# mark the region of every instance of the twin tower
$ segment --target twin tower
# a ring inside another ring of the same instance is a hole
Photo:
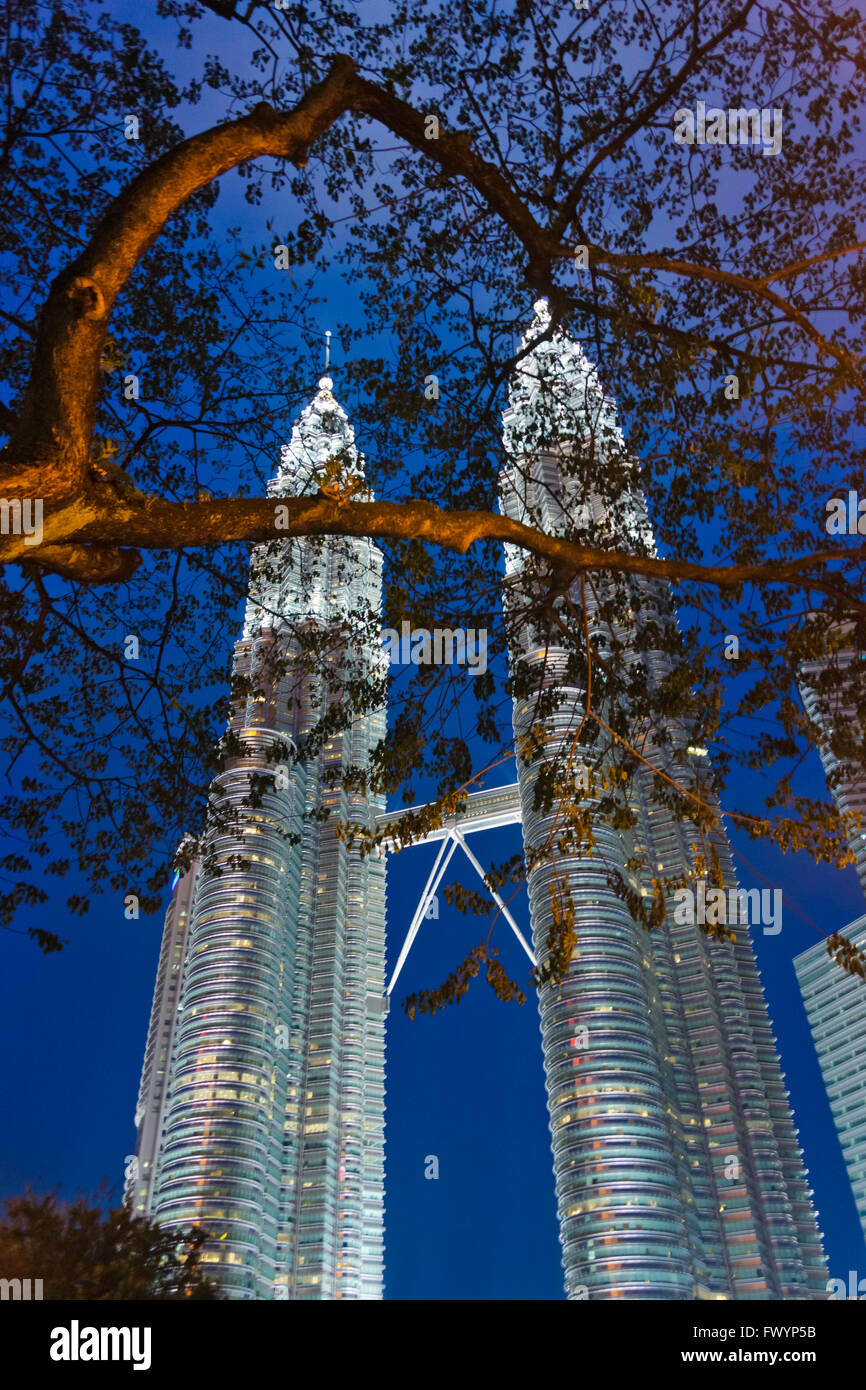
[[[136,1116],[137,1150],[127,1163],[125,1200],[133,1211],[170,1228],[205,1226],[204,1269],[232,1299],[375,1299],[383,1297],[385,1070],[386,858],[367,855],[337,832],[338,821],[374,831],[386,808],[349,770],[365,769],[386,730],[386,711],[371,707],[347,727],[335,708],[347,678],[355,691],[381,672],[382,555],[366,538],[292,538],[260,544],[253,553],[245,626],[234,653],[234,698],[222,768],[211,786],[208,825],[199,856],[175,882],[166,919]],[[692,749],[685,729],[642,730],[642,763],[626,790],[630,829],[596,825],[593,854],[538,854],[555,830],[557,807],[545,812],[535,786],[584,721],[587,695],[565,653],[515,619],[526,557],[508,547],[505,561],[513,655],[536,673],[537,690],[559,689],[547,744],[517,758],[516,798],[522,820],[535,958],[547,960],[555,889],[566,881],[575,909],[576,944],[566,978],[538,992],[566,1296],[573,1299],[805,1299],[826,1297],[826,1272],[815,1215],[748,933],[717,941],[668,911],[650,932],[635,923],[614,878],[646,898],[658,873],[695,877],[695,830],[650,798],[653,769],[687,780]],[[556,441],[575,437],[575,418],[591,419],[596,448],[623,449],[612,405],[579,346],[551,327],[547,306],[539,302],[506,413],[501,508],[556,535],[580,513],[611,526],[621,547],[653,546],[637,470],[611,502],[580,487]],[[362,476],[352,429],[327,377],[295,425],[268,494],[277,497],[314,491],[329,459]],[[665,584],[633,578],[634,608],[610,637],[631,661],[636,626],[671,605]],[[667,656],[640,643],[645,680],[656,686],[670,670]],[[532,700],[514,699],[515,742],[523,750],[533,717]],[[600,633],[606,582],[596,575],[586,620]],[[728,845],[719,835],[715,848],[726,885],[736,888]],[[358,623],[369,626],[369,643],[357,642]]]

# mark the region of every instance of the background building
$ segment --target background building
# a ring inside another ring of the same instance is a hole
[[[866,1065],[866,983],[862,978],[844,973],[829,955],[823,940],[795,958],[795,968],[863,1232],[866,1237]],[[861,950],[866,949],[866,915],[844,928],[844,934]]]
[[[828,952],[822,940],[795,958],[795,968],[864,1236],[866,1232],[866,1065],[866,982],[858,976],[845,974]],[[826,656],[802,666],[800,688],[806,712],[822,733],[818,745],[828,785],[840,814],[846,817],[847,842],[865,895],[866,883],[866,781],[851,771],[847,758],[860,751],[863,723],[857,708],[855,682],[862,677],[863,654],[857,649],[853,623],[832,630]],[[866,917],[860,917],[841,930],[858,949],[866,948]]]
[[[144,1061],[134,1122],[137,1130],[136,1153],[128,1162],[125,1187],[125,1200],[137,1214],[150,1214],[156,1165],[164,1118],[168,1079],[179,1013],[180,995],[190,918],[196,883],[200,872],[200,861],[195,861],[188,873],[176,874],[165,919]]]
[[[856,707],[854,691],[850,688],[848,672],[862,680],[862,664],[866,658],[854,645],[854,624],[834,628],[832,643],[837,649],[821,659],[804,663],[801,669],[800,690],[806,712],[822,733],[818,747],[828,784],[840,814],[848,818],[846,823],[849,848],[853,856],[862,891],[866,896],[866,780],[851,771],[847,758],[853,756],[860,762],[862,753],[864,721]]]

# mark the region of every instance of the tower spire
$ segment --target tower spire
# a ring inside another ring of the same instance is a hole
[[[331,330],[325,330],[325,372],[327,375],[330,365],[330,348]]]

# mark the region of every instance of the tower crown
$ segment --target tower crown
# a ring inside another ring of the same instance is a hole
[[[276,476],[269,487],[269,495],[292,495],[315,494],[320,487],[322,476],[329,467],[338,466],[342,475],[357,478],[364,477],[363,458],[355,446],[355,434],[346,414],[333,393],[333,379],[326,375],[319,380],[317,393],[295,421],[289,443],[282,447]]]
[[[559,326],[554,327],[547,299],[539,299],[534,306],[534,317],[521,342],[522,356],[515,369],[509,391],[509,404],[503,415],[503,440],[506,456],[501,489],[504,508],[512,516],[562,534],[569,526],[596,528],[593,540],[612,541],[629,549],[655,553],[655,545],[647,514],[638,461],[630,454],[617,419],[614,399],[605,392],[597,371],[578,342]],[[528,470],[520,460],[533,460]]]
[[[596,369],[579,344],[559,326],[550,334],[552,319],[547,299],[541,298],[534,304],[534,317],[521,342],[521,351],[525,353],[516,367],[509,392],[509,406],[504,415],[504,442],[508,452],[516,456],[568,439],[598,433],[608,445],[622,450],[625,446],[612,399],[605,394]]]

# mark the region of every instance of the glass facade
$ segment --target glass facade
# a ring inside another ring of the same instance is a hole
[[[385,711],[373,709],[344,729],[339,718],[305,753],[304,740],[340,704],[346,679],[363,681],[378,670],[378,640],[357,651],[346,647],[347,624],[365,615],[378,639],[382,557],[367,539],[276,539],[254,549],[244,634],[234,650],[234,672],[250,679],[228,722],[243,751],[226,757],[209,793],[211,811],[200,857],[176,885],[168,911],[137,1115],[138,1149],[127,1183],[127,1201],[166,1227],[202,1224],[212,1235],[201,1256],[207,1272],[232,1299],[380,1299],[383,1274],[385,865],[382,858],[364,857],[337,834],[336,821],[372,828],[385,800],[337,786],[334,773],[364,769],[385,728]],[[317,489],[317,473],[335,456],[355,478],[363,476],[351,429],[326,377],[296,425],[268,494],[277,499]],[[302,635],[317,642],[315,669],[301,659]],[[329,820],[314,818],[327,806]]]
[[[836,754],[841,734],[842,741],[853,736],[857,744],[862,724],[849,686],[849,674],[862,675],[862,664],[866,655],[845,644],[846,637],[853,640],[853,624],[833,629],[840,649],[820,660],[804,662],[800,670],[799,686],[806,713],[821,732],[818,748],[828,785],[840,814],[846,818],[846,834],[862,891],[866,896],[866,782],[860,775],[849,775],[850,764]],[[825,672],[834,679],[841,675],[840,687],[827,692],[821,685]]]
[[[544,748],[518,760],[534,949],[540,963],[548,957],[553,889],[565,879],[575,906],[576,945],[566,979],[539,992],[539,1006],[566,1292],[572,1299],[806,1299],[826,1296],[826,1270],[810,1194],[748,933],[739,931],[734,942],[711,941],[697,925],[676,925],[670,895],[664,923],[645,932],[611,885],[612,869],[642,897],[650,896],[653,873],[694,878],[696,830],[651,801],[649,768],[640,767],[622,794],[631,829],[595,824],[593,854],[549,854],[533,864],[533,854],[555,839],[556,806],[541,812],[535,788],[555,757],[567,755],[586,713],[586,692],[575,680],[565,651],[540,639],[520,616],[520,604],[535,582],[520,551],[506,547],[513,657],[534,672],[534,694],[514,703],[514,731],[519,750],[533,728],[537,693],[556,689],[562,699],[547,720]],[[574,437],[578,420],[589,420],[595,448],[623,448],[614,412],[581,348],[558,332],[548,337],[549,315],[539,304],[504,419],[508,463],[500,481],[503,512],[559,535],[581,517],[600,523],[610,518],[621,543],[654,549],[639,481],[635,475],[615,498],[602,498],[564,463],[555,436]],[[601,613],[607,594],[604,577],[595,575],[587,609],[592,634],[636,662],[635,633],[671,604],[665,587],[643,579],[628,580],[634,604],[620,624]],[[704,750],[690,750],[687,730],[670,726],[662,739],[636,721],[630,735],[649,764],[685,783]],[[672,668],[663,651],[640,650],[644,678],[656,687]],[[729,848],[720,835],[715,844],[727,888],[736,886]],[[592,807],[589,779],[584,807]]]
[[[822,940],[795,958],[795,968],[863,1232],[866,1237],[866,1070],[863,1059],[866,1048],[866,983],[859,977],[844,973],[827,952],[826,945]],[[845,928],[844,933],[860,951],[866,949],[866,919],[865,915]]]
[[[860,977],[844,973],[829,955],[823,940],[796,957],[794,964],[863,1232],[866,1236],[866,1071],[862,1060],[866,1043],[866,985]],[[866,783],[835,750],[853,735],[856,741],[861,724],[847,675],[860,675],[864,654],[856,649],[852,624],[834,629],[831,645],[837,649],[820,660],[802,664],[799,685],[806,712],[820,731],[819,751],[830,790],[840,814],[850,818],[846,824],[848,844],[864,894],[866,884]],[[866,949],[866,916],[846,925],[842,932],[859,950]],[[825,690],[825,671],[834,680],[842,672],[841,688]]]

